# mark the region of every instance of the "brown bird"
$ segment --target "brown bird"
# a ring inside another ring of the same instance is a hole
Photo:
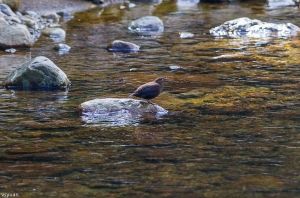
[[[128,96],[134,96],[139,97],[145,99],[147,99],[150,104],[154,105],[154,103],[150,100],[158,96],[162,91],[163,87],[163,83],[169,79],[165,78],[157,78],[157,79],[151,82],[144,84],[139,87],[130,95]]]

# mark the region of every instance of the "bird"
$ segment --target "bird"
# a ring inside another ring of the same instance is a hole
[[[154,105],[154,103],[150,100],[156,97],[162,92],[163,88],[163,83],[168,80],[170,79],[166,78],[158,77],[160,78],[158,78],[151,82],[149,82],[138,87],[133,93],[129,95],[129,97],[134,96],[145,99],[147,99],[148,103]]]

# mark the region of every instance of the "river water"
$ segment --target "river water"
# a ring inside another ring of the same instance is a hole
[[[244,17],[277,23],[291,23],[300,26],[299,9],[293,6],[285,7],[267,5],[256,1],[249,3],[211,4],[186,2],[165,1],[161,3],[144,3],[134,2],[137,7],[120,9],[120,4],[104,8],[99,8],[74,14],[75,18],[62,21],[61,26],[68,33],[65,42],[72,48],[68,54],[61,54],[53,50],[54,43],[52,39],[42,36],[31,50],[19,51],[15,54],[0,53],[0,82],[4,79],[8,73],[24,62],[36,56],[46,56],[65,72],[73,84],[69,90],[55,91],[7,90],[0,87],[0,193],[15,193],[21,197],[208,197],[300,197],[300,113],[299,90],[300,72],[299,67],[300,37],[252,39],[242,38],[215,38],[209,34],[209,29],[235,18]],[[171,80],[165,85],[164,92],[153,101],[169,111],[168,115],[157,117],[144,117],[134,123],[94,121],[87,122],[79,116],[76,110],[80,103],[97,98],[125,98],[143,83],[153,80],[157,77],[166,77]],[[165,30],[161,35],[145,36],[130,33],[127,28],[131,21],[146,15],[158,16],[164,22]],[[109,42],[116,39],[125,40],[141,46],[141,50],[135,54],[111,53],[105,49]],[[194,34],[194,38],[184,39],[179,38],[179,32],[189,32]],[[171,70],[169,66],[181,66],[176,70]],[[125,83],[119,82],[124,77]]]

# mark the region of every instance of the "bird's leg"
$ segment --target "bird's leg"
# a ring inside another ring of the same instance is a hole
[[[148,103],[153,105],[153,106],[157,105],[154,103],[150,100],[148,100]]]

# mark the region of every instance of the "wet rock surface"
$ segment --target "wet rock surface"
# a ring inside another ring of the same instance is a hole
[[[60,53],[60,54],[64,54],[68,53],[71,48],[71,47],[65,44],[61,43],[57,44],[54,46],[54,49]]]
[[[216,37],[207,34],[208,30],[226,21],[246,15],[253,19],[257,18],[280,23],[290,22],[299,26],[299,9],[291,6],[273,10],[259,1],[227,1],[222,4],[203,4],[202,1],[194,7],[178,6],[178,1],[164,1],[159,4],[154,4],[135,2],[137,6],[133,9],[120,10],[119,5],[85,11],[85,15],[74,14],[74,18],[62,25],[68,32],[66,43],[72,47],[72,53],[61,57],[53,50],[54,42],[48,38],[41,38],[32,49],[11,54],[1,51],[0,76],[2,81],[9,72],[32,57],[43,55],[51,59],[67,73],[73,84],[70,90],[37,91],[0,89],[0,146],[2,151],[0,169],[0,184],[1,192],[18,192],[21,197],[207,197],[295,197],[299,191],[299,160],[300,147],[299,124],[300,113],[299,86],[300,79],[299,60],[300,41],[298,37],[265,39]],[[164,116],[157,116],[155,112],[146,113],[131,119],[130,114],[122,114],[116,119],[114,113],[92,116],[78,116],[75,109],[80,103],[94,98],[127,97],[137,85],[162,75],[171,79],[171,83],[166,84],[165,91],[154,101],[170,112]],[[166,29],[162,36],[145,37],[125,31],[132,19],[144,15],[146,11],[163,19]],[[106,49],[107,43],[116,39],[123,39],[139,43],[143,48],[142,53],[108,53]],[[181,39],[178,34],[181,30],[196,34],[193,38]],[[123,119],[122,115],[129,115],[129,120]]]
[[[296,36],[299,31],[300,33],[300,28],[297,26],[291,23],[287,23],[279,24],[263,22],[259,20],[256,19],[252,20],[248,18],[244,17],[243,17],[241,18],[240,18],[228,21],[221,25],[214,28],[210,29],[210,33],[215,36],[227,36],[235,38],[238,37],[252,37],[256,38],[275,37],[287,37]]]
[[[32,46],[34,42],[34,41],[30,33],[25,25],[20,24],[10,25],[4,18],[0,18],[0,48],[4,49],[13,48],[28,48]]]
[[[107,47],[108,52],[109,51],[116,52],[120,51],[118,52],[131,52],[138,51],[140,47],[140,46],[137,45],[133,43],[120,40],[114,40],[114,41],[110,43]]]
[[[64,39],[66,37],[66,33],[63,29],[59,28],[45,28],[47,29],[42,30],[42,34],[45,36],[53,38],[59,38]]]
[[[146,17],[142,17],[131,22],[131,23],[128,28],[130,31],[143,34],[152,33],[160,33],[164,31],[164,25],[162,21],[158,17],[154,16],[144,16]]]
[[[168,111],[157,105],[153,105],[141,100],[130,99],[124,98],[107,98],[103,99],[96,99],[84,102],[78,106],[78,112],[82,117],[83,121],[88,123],[101,122],[107,122],[111,125],[122,125],[135,124],[140,120],[143,115],[148,114],[158,116],[167,115]]]
[[[42,17],[33,11],[27,11],[23,14],[19,12],[14,13],[8,5],[4,4],[0,4],[0,35],[1,33],[0,40],[0,49],[17,48],[28,48],[32,47],[34,43],[40,36],[41,30],[51,25],[53,22],[58,20],[58,15],[55,13],[50,13]],[[64,30],[52,33],[55,37],[60,36],[65,36]]]
[[[33,89],[62,89],[66,88],[71,84],[65,73],[52,62],[52,61],[45,57],[40,56],[35,58],[28,62],[24,63],[18,68],[10,73],[4,80],[2,83],[3,86],[7,88],[12,88]]]

